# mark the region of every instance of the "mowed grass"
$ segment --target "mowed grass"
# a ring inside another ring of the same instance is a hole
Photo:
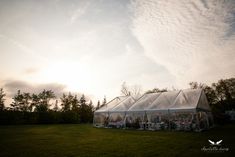
[[[30,156],[35,157],[74,157],[79,156],[83,157],[87,156],[104,157],[142,157],[173,156],[183,157],[186,156],[233,156],[235,145],[235,125],[228,125],[217,127],[211,130],[199,133],[191,132],[154,131],[145,131],[131,130],[115,129],[95,128],[87,124],[80,124],[76,125],[29,125],[7,126],[0,126],[0,156],[5,157],[26,157]],[[209,147],[208,138],[214,141],[223,140],[222,147],[226,147],[230,149],[228,152],[204,152],[200,149],[204,146]]]

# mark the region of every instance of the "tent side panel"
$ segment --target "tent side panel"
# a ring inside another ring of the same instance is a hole
[[[202,91],[197,105],[197,108],[200,109],[207,111],[211,111],[211,109],[209,105],[208,101],[204,92],[205,91]]]

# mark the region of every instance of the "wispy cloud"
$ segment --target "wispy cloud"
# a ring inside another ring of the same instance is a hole
[[[23,71],[23,74],[29,75],[34,74],[40,71],[40,69],[39,68],[31,67],[32,68],[28,68]]]
[[[48,60],[46,58],[41,56],[42,55],[38,55],[38,53],[28,47],[22,43],[14,39],[9,37],[2,34],[0,34],[0,38],[2,38],[7,41],[14,45],[15,46],[17,46],[21,51],[22,52],[23,52],[29,55],[36,57],[41,60],[46,61]]]
[[[234,26],[235,20],[235,1],[192,1],[179,1],[151,0],[145,1],[137,0],[132,3],[135,14],[133,20],[133,31],[136,36],[144,48],[144,51],[147,56],[154,59],[158,63],[166,67],[176,78],[179,86],[185,86],[185,84],[192,80],[207,82],[211,82],[221,78],[234,76],[235,58],[235,52],[234,54],[235,44]]]
[[[89,6],[91,2],[92,1],[84,1],[84,3],[80,5],[80,7],[74,10],[72,13],[70,20],[70,24],[71,24],[75,23],[77,19],[83,15],[84,15],[84,14],[87,10],[87,9]]]
[[[4,83],[3,88],[6,89],[7,93],[8,96],[12,97],[17,91],[17,90],[21,90],[22,92],[37,93],[38,93],[45,89],[54,91],[54,92],[57,96],[61,96],[63,92],[67,92],[66,87],[67,86],[62,84],[56,83],[38,84],[32,84],[25,81],[17,80],[7,80],[9,81],[4,81]]]
[[[182,0],[178,1],[156,0],[111,0],[107,1],[99,0],[80,0],[24,1],[11,0],[13,1],[0,1],[0,35],[1,64],[2,62],[0,73],[3,80],[19,80],[40,84],[34,86],[26,84],[18,87],[27,90],[24,87],[38,91],[39,87],[44,87],[41,83],[55,82],[66,86],[65,89],[59,88],[62,92],[67,88],[74,91],[79,91],[93,94],[101,100],[105,94],[108,99],[120,93],[120,86],[124,80],[129,84],[141,84],[145,90],[157,87],[161,88],[174,86],[179,89],[187,87],[187,83],[194,80],[208,83],[223,78],[234,76],[235,58],[235,1],[229,0],[225,1],[217,0]],[[40,67],[39,71],[32,67]],[[0,84],[7,83],[1,80]]]

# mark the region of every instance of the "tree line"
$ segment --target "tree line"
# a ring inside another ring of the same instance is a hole
[[[19,89],[12,99],[14,100],[10,105],[10,107],[5,107],[4,103],[6,94],[4,92],[2,88],[0,90],[0,124],[28,124],[61,123],[91,123],[93,119],[93,113],[95,109],[93,105],[92,101],[87,101],[84,94],[78,99],[77,95],[74,95],[70,93],[66,94],[64,93],[60,98],[61,105],[59,104],[53,91],[51,90],[44,90],[38,94],[22,93]]]
[[[60,105],[53,91],[49,90],[44,90],[38,94],[22,93],[19,89],[13,98],[13,102],[9,105],[11,106],[6,108],[4,103],[6,94],[2,88],[0,90],[0,124],[24,124],[57,123],[91,123],[93,120],[93,112],[107,104],[105,96],[102,103],[98,102],[94,108],[92,101],[87,101],[84,94],[79,98],[77,96],[70,93],[64,94],[60,97]],[[189,82],[189,88],[194,89],[202,88],[207,96],[208,102],[212,110],[215,122],[221,124],[227,122],[229,117],[225,113],[226,110],[235,110],[235,78],[231,78],[227,79],[222,79],[217,82],[210,85],[205,84],[196,82]],[[141,87],[136,85],[134,86],[129,86],[124,82],[121,87],[121,94],[126,96],[131,95],[137,99],[141,94]],[[166,92],[170,90],[166,88],[161,89],[157,88],[144,92],[147,93]],[[178,90],[173,88],[172,90]]]

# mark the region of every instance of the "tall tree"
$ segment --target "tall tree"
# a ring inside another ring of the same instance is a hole
[[[87,104],[86,99],[84,94],[83,94],[80,99],[79,101],[80,105],[79,109],[80,119],[82,123],[92,122],[90,121],[92,121],[93,113],[93,105],[91,104]],[[91,101],[90,103],[92,103]]]
[[[102,103],[100,107],[100,108],[106,105],[107,101],[106,100],[106,96],[104,96]]]
[[[70,100],[71,96],[70,97],[71,94],[70,93],[67,95],[63,93],[62,97],[60,98],[61,100],[62,111],[66,112],[71,110],[71,101],[73,100]]]
[[[131,96],[130,95],[137,99],[141,96],[141,90],[142,90],[140,85],[134,85],[130,86],[126,84],[128,83],[124,82],[123,82],[121,86],[121,95],[127,96]]]
[[[31,97],[30,93],[23,93],[22,111],[26,112],[30,111],[31,113],[32,109],[31,102]]]
[[[235,78],[232,78],[228,79],[224,79],[224,80],[222,79],[217,82],[218,83],[213,83],[212,86],[215,90],[215,95],[216,93],[217,99],[218,101],[225,104],[227,109],[228,110],[235,109]]]
[[[88,115],[87,119],[88,117],[87,122],[92,122],[93,120],[93,116],[95,109],[93,105],[93,103],[91,99],[88,105]]]
[[[218,102],[218,98],[217,98],[215,89],[214,88],[207,85],[206,84],[203,88],[205,93],[207,97],[207,99],[210,105],[215,104]]]
[[[156,93],[167,92],[168,91],[167,88],[160,89],[158,88],[154,88],[151,90],[149,90],[145,92],[145,94]]]
[[[36,106],[35,110],[38,112],[44,112],[48,111],[50,106],[51,106],[50,101],[50,100],[55,98],[55,96],[54,92],[50,90],[45,90],[45,89],[40,93],[39,92],[38,97],[39,101],[37,105]]]
[[[123,82],[121,86],[121,94],[125,96],[129,96],[131,93],[129,88],[127,84],[125,83],[127,82]]]
[[[222,125],[225,121],[226,122],[227,116],[223,113],[227,110],[235,109],[235,78],[232,78],[228,79],[222,79],[220,80],[216,83],[212,83],[211,87],[205,84],[194,82],[192,82],[189,84],[192,89],[200,88],[204,89],[206,95],[209,103],[211,107],[214,118],[217,123],[221,123]]]
[[[80,99],[79,101],[80,107],[79,109],[80,119],[82,123],[86,122],[87,117],[86,108],[86,102],[84,94],[83,94]]]
[[[218,83],[213,83],[212,85],[216,90],[217,93],[216,93],[221,101],[224,100],[228,100],[235,99],[235,78],[232,78],[228,79],[222,80],[224,79],[222,79],[217,82]]]
[[[80,99],[80,101],[79,101],[81,106],[85,106],[86,105],[86,101],[85,96],[83,93]]]
[[[36,106],[39,106],[40,104],[40,99],[38,95],[33,93],[31,97],[32,101],[30,106],[32,106],[29,108],[32,108],[32,111],[34,107],[36,111]]]
[[[231,107],[229,108],[235,108],[230,105],[234,103],[233,102],[235,98],[235,78],[231,78],[229,79],[222,79],[220,80],[216,83],[212,83],[212,85],[210,86],[207,85],[202,83],[192,82],[189,83],[191,89],[197,89],[199,88],[204,89],[206,95],[210,105],[215,104],[220,102],[221,103],[229,103],[227,104]]]
[[[23,101],[23,95],[22,95],[20,90],[18,90],[16,95],[13,97],[13,101],[10,105],[12,110],[17,111],[21,111],[22,107],[21,108]]]
[[[5,108],[5,104],[4,103],[5,99],[4,98],[6,95],[3,90],[3,88],[1,88],[0,91],[0,111],[3,111]]]
[[[79,102],[76,95],[73,96],[70,92],[68,95],[64,94],[63,94],[61,98],[60,97],[62,104],[61,102],[62,110],[62,111],[66,112],[68,111],[72,111],[70,110],[74,111],[78,111],[79,106]]]
[[[22,93],[20,92],[22,91],[18,90],[16,95],[13,97],[13,101],[11,105],[10,103],[11,108],[14,110],[26,112],[32,111],[31,101],[31,97],[30,93]]]
[[[206,85],[202,83],[194,82],[190,82],[189,85],[191,89],[200,89],[198,88],[204,89],[204,88]]]
[[[59,111],[58,100],[56,100],[53,108],[53,111],[58,112]]]
[[[93,105],[93,103],[91,99],[88,105],[92,112],[93,111],[95,110],[95,109]]]
[[[78,111],[79,105],[79,100],[77,99],[77,95],[75,95],[72,100],[71,102],[72,110],[73,111]]]
[[[97,111],[100,107],[100,103],[99,99],[97,103],[96,109]]]
[[[214,88],[202,83],[194,82],[190,82],[189,85],[191,89],[203,89],[207,97],[208,101],[210,105],[214,104],[218,102],[217,100],[217,96],[216,95],[215,90]]]

